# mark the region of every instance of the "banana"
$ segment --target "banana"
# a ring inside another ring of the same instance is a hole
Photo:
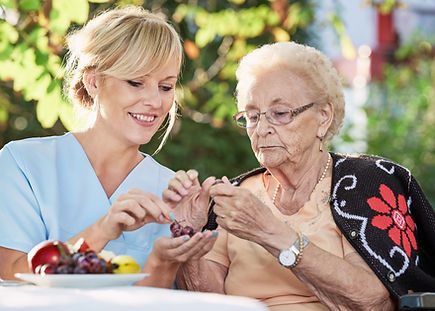
[[[134,258],[128,255],[119,255],[114,257],[111,261],[112,265],[112,272],[116,274],[120,274],[139,273],[141,270],[140,266],[138,263]]]

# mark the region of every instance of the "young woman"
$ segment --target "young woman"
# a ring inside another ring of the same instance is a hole
[[[110,250],[117,254],[128,254],[135,258],[151,276],[138,283],[145,285],[171,287],[180,262],[192,256],[200,256],[210,248],[215,239],[211,232],[200,233],[189,241],[186,237],[171,239],[168,224],[173,217],[171,209],[160,200],[162,190],[166,188],[173,172],[139,151],[139,145],[148,143],[169,114],[169,123],[164,140],[172,127],[176,110],[174,92],[182,61],[182,48],[178,34],[165,20],[138,7],[128,7],[104,12],[90,21],[81,29],[68,36],[69,58],[67,64],[68,95],[73,104],[86,115],[89,121],[85,129],[60,136],[28,139],[8,143],[0,152],[0,273],[2,279],[13,279],[16,272],[28,272],[27,253],[39,242],[49,239],[56,239],[73,243],[82,237],[94,251]],[[175,215],[183,212],[174,210]]]

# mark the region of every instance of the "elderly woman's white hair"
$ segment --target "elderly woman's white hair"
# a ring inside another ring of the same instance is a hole
[[[345,104],[341,82],[337,72],[329,58],[314,48],[292,42],[281,42],[277,43],[265,45],[247,54],[240,62],[236,75],[238,82],[236,90],[237,98],[238,102],[242,102],[247,88],[255,77],[261,73],[276,68],[285,68],[296,74],[306,80],[312,92],[313,98],[316,98],[315,103],[320,104],[332,103],[334,107],[334,115],[332,123],[325,135],[324,140],[330,140],[339,130],[343,122]]]

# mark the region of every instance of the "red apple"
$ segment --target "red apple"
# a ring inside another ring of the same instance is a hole
[[[34,274],[36,269],[40,265],[48,264],[52,264],[57,266],[62,258],[66,260],[70,260],[70,253],[68,248],[63,242],[56,240],[48,240],[40,243],[35,246],[28,254],[28,263],[29,267]]]

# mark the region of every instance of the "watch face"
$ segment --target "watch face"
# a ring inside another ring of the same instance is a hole
[[[278,258],[281,265],[288,267],[294,264],[296,260],[296,256],[291,250],[287,249],[281,251]]]

